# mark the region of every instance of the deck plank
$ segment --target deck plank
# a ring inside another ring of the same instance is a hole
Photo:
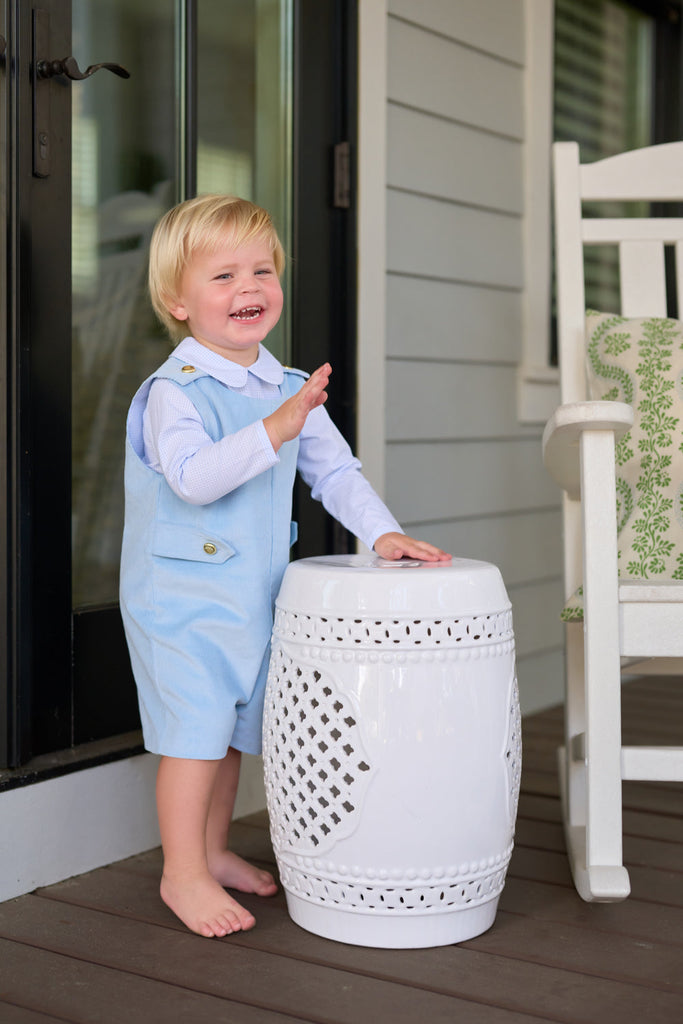
[[[545,850],[539,850],[518,846],[514,850],[509,870],[509,876],[531,880],[537,879],[573,889],[573,885],[566,854]],[[683,875],[679,872],[663,871],[626,863],[631,881],[631,897],[653,903],[683,908]]]
[[[626,834],[623,841],[624,859],[628,864],[657,868],[665,870],[683,872],[683,846],[674,839],[659,839]],[[566,849],[563,827],[560,823],[532,821],[518,817],[515,839],[517,845],[564,853]],[[673,832],[674,819],[666,817],[665,822],[669,823],[669,835]]]
[[[10,1004],[4,1000],[0,998],[0,1021],[4,1024],[60,1024],[59,1018],[19,1006]]]
[[[1,935],[37,950],[40,955],[55,954],[96,970],[104,968],[111,974],[121,972],[149,985],[164,982],[188,998],[196,994],[251,1006],[321,1023],[352,1024],[361,1020],[385,1019],[400,1024],[412,1024],[424,1014],[430,1021],[449,1024],[460,1014],[471,1023],[504,1021],[508,1024],[533,1024],[534,1016],[500,1010],[486,1002],[465,1000],[420,986],[416,987],[330,966],[326,956],[324,964],[284,955],[229,940],[208,941],[176,928],[158,927],[119,916],[114,924],[109,916],[74,905],[67,905],[31,896],[20,905],[9,903],[0,914]]]
[[[0,984],[4,999],[34,1012],[52,1015],[71,1024],[167,1024],[171,1021],[198,1024],[213,1024],[222,1020],[238,1021],[242,1024],[296,1024],[297,1019],[180,987],[153,981],[130,972],[123,973],[108,966],[100,966],[83,959],[63,955],[0,938]],[[315,1021],[310,1017],[302,1017],[308,1021]]]
[[[536,879],[531,880],[508,877],[499,906],[501,910],[535,919],[540,918],[560,925],[571,924],[605,934],[619,934],[647,942],[662,941],[672,945],[683,946],[683,909],[642,901],[632,897],[620,903],[587,903],[577,897],[573,888],[550,884]]]
[[[553,708],[523,720],[523,778],[514,851],[495,924],[487,933],[459,945],[413,950],[365,948],[325,940],[296,926],[288,916],[283,892],[270,899],[238,895],[258,919],[256,929],[221,940],[204,940],[188,932],[158,898],[161,852],[154,850],[0,905],[0,1021],[5,1024],[180,1024],[227,1020],[232,1024],[288,1024],[299,1021],[321,1024],[412,1024],[416,1021],[509,1024],[555,1021],[565,1024],[622,1024],[630,1019],[655,1024],[678,1024],[683,1018],[683,793],[681,784],[624,783],[624,851],[632,882],[632,896],[621,904],[585,904],[575,893],[565,854],[555,752],[562,739],[562,708]],[[677,679],[637,680],[624,688],[624,735],[649,736],[669,745],[679,742],[683,717],[683,689]],[[275,870],[266,812],[259,812],[231,825],[231,842],[241,855]]]
[[[507,955],[494,957],[467,948],[467,944],[426,950],[385,950],[356,947],[329,941],[297,928],[274,902],[251,897],[244,900],[258,915],[259,925],[252,931],[220,943],[299,961],[286,969],[295,973],[321,964],[354,974],[418,988],[420,993],[431,992],[512,1010],[547,1015],[551,1020],[594,1023],[598,1009],[600,1021],[610,1022],[610,1007],[620,1002],[636,1013],[648,1014],[647,1021],[670,1021],[681,1002],[677,994],[654,991],[639,984],[616,982],[594,977],[582,979],[572,972],[516,959]],[[235,954],[223,948],[214,954],[217,944],[198,941],[202,951],[194,956],[190,977],[194,985],[213,985],[214,960],[219,964],[230,993],[239,998],[239,986],[235,989]],[[18,921],[9,922],[0,915],[0,929],[4,935],[14,924],[14,936],[35,939],[36,932],[53,918],[54,943],[64,942],[64,910],[47,913],[38,906]],[[84,908],[77,906],[69,908],[77,915],[74,924],[81,934],[79,941],[92,956],[92,931]],[[196,941],[170,915],[167,923],[177,934],[182,956]],[[140,926],[138,940],[144,940],[143,950],[147,951],[151,942],[161,943],[153,929],[149,940],[143,932],[149,926]],[[199,955],[208,957],[208,982],[193,962]],[[185,983],[173,959],[172,976],[177,984]],[[469,1007],[463,1020],[476,1020]],[[249,957],[252,970],[258,970],[259,964]],[[105,925],[105,943],[113,926]],[[164,942],[161,952],[165,960],[169,954]],[[106,948],[108,963],[113,959],[110,946]],[[124,936],[126,958],[132,954]],[[382,1009],[389,1013],[390,1006],[381,1000]],[[428,1007],[419,995],[420,1007]],[[310,1001],[307,981],[307,1006]],[[159,909],[156,902],[149,910]],[[204,946],[211,947],[205,955]]]
[[[471,948],[552,966],[560,966],[579,973],[635,983],[677,993],[683,997],[683,977],[681,973],[681,947],[672,948],[663,942],[644,942],[629,936],[611,933],[608,942],[603,932],[565,923],[558,929],[556,922],[535,918],[533,928],[529,928],[528,918],[500,910],[496,919],[496,927],[469,942]]]

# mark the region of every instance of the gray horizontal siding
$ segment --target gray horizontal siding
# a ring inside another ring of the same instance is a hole
[[[434,542],[457,556],[480,558],[500,566],[513,605],[522,701],[532,708],[559,698],[562,681],[562,628],[557,615],[562,601],[559,493],[542,468],[539,429],[522,425],[517,420],[517,372],[523,332],[522,301],[527,282],[523,278],[524,163],[524,5],[521,0],[429,0],[390,0],[388,31],[387,194],[386,494],[389,505],[409,533]]]

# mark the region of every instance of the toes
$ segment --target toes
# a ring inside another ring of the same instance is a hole
[[[269,896],[274,894],[277,890],[277,886],[275,882],[264,882],[259,885],[256,890],[256,894],[260,896]]]
[[[268,873],[264,873],[260,880],[257,891],[257,895],[266,896],[274,894],[277,890],[277,884],[273,876]]]
[[[255,918],[248,911],[240,909],[240,911],[236,913],[237,926],[239,930],[249,930],[255,926]]]
[[[222,921],[226,930],[226,934],[230,934],[234,932],[239,932],[241,929],[241,925],[238,916],[231,910],[229,908],[221,918]]]
[[[215,921],[212,926],[215,934],[219,937],[224,937],[230,934],[234,931],[239,930],[234,927],[234,923],[227,916],[222,916]]]
[[[225,929],[224,934],[229,934],[249,929],[255,926],[255,919],[251,913],[237,904],[233,907],[226,908],[225,912],[221,914],[218,920],[221,926]]]
[[[248,930],[254,927],[255,923],[255,919],[252,915],[247,913],[240,920],[240,926],[242,930]]]

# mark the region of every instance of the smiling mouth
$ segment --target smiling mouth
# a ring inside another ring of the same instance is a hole
[[[232,319],[243,321],[247,321],[255,319],[261,315],[263,311],[263,307],[257,306],[252,307],[246,307],[230,315]]]

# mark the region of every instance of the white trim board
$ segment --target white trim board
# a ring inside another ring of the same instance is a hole
[[[157,760],[153,755],[141,755],[0,793],[0,900],[5,900],[152,848],[159,844],[154,795]]]
[[[74,772],[0,793],[0,902],[64,880],[159,846],[155,791],[159,758],[152,754],[144,755]],[[265,805],[262,759],[244,756],[234,817],[240,817],[263,809]]]
[[[545,423],[559,402],[559,375],[557,369],[549,366],[550,295],[552,259],[550,225],[550,203],[551,181],[550,160],[552,137],[553,82],[553,49],[554,9],[553,0],[525,0],[525,150],[524,287],[522,349],[518,377],[518,416],[521,423]]]
[[[385,387],[386,311],[386,163],[387,81],[387,0],[363,0],[358,9],[358,150],[357,341],[358,397],[357,450],[365,474],[379,494],[383,495],[385,483]]]
[[[155,800],[155,787],[158,758],[154,755],[144,754],[0,793],[0,902],[154,848],[159,845]],[[240,817],[266,807],[261,758],[244,755],[234,817]]]

